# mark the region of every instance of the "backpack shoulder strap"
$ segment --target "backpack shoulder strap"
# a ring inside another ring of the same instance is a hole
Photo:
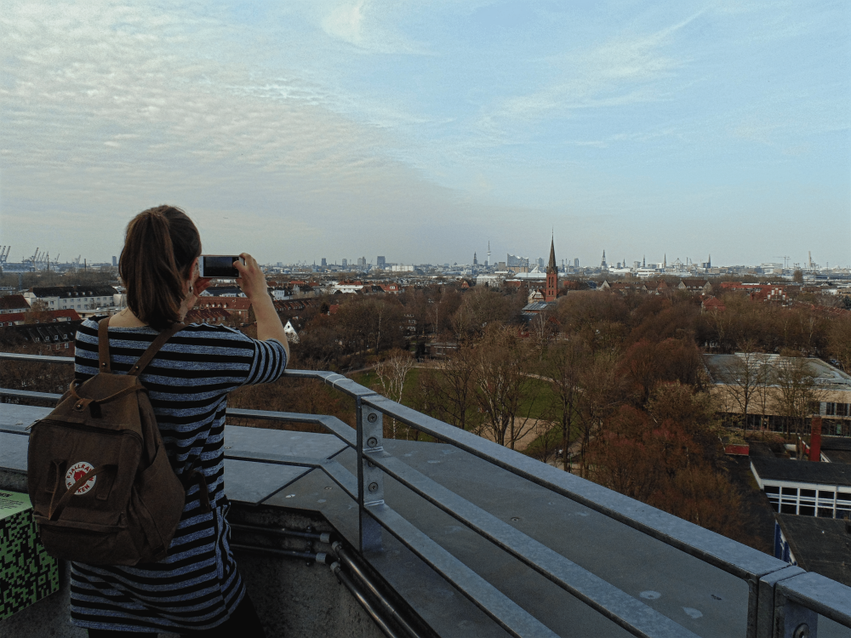
[[[98,372],[110,373],[111,369],[109,349],[108,327],[109,321],[109,317],[105,317],[98,322],[98,347],[99,359]]]
[[[133,368],[128,374],[132,376],[139,376],[142,372],[162,347],[171,337],[186,325],[182,323],[176,322],[169,327],[161,331],[147,349],[137,362]]]
[[[128,374],[132,376],[139,376],[161,348],[173,335],[186,325],[182,323],[176,322],[170,327],[161,331],[139,359],[134,367]],[[111,369],[109,349],[109,340],[108,331],[109,317],[101,319],[98,323],[98,342],[99,364],[99,372],[111,373]]]

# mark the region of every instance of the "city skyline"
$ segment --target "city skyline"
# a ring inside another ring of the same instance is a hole
[[[583,270],[606,270],[610,271],[631,270],[697,270],[771,267],[790,273],[795,270],[824,272],[833,271],[851,272],[851,267],[819,262],[808,253],[806,260],[796,261],[790,256],[784,256],[779,261],[723,263],[713,260],[711,253],[705,259],[670,257],[665,252],[661,258],[648,258],[646,254],[637,257],[607,259],[605,249],[598,260],[587,262],[571,255],[561,255],[556,248],[556,261],[559,268]],[[474,250],[471,258],[446,261],[429,260],[419,261],[387,259],[386,255],[350,257],[328,256],[316,257],[311,260],[285,261],[273,257],[260,263],[265,266],[309,267],[324,268],[349,268],[356,270],[375,267],[380,270],[394,266],[472,267],[481,270],[502,266],[512,270],[519,266],[524,266],[531,270],[538,266],[542,273],[546,261],[542,255],[523,255],[507,253],[504,258],[485,252],[482,258],[476,259],[478,252]],[[50,251],[39,247],[37,253],[20,261],[8,258],[10,246],[0,246],[0,268],[10,273],[20,272],[22,267],[26,270],[46,270],[48,261],[52,267],[59,265],[63,271],[74,264],[79,267],[108,265],[117,266],[118,254],[103,260],[92,259],[82,254],[79,258],[58,260],[51,256]]]
[[[711,260],[719,264],[806,263],[809,252],[819,265],[851,266],[851,80],[849,73],[851,6],[844,3],[670,2],[648,6],[605,2],[564,7],[554,2],[482,1],[407,4],[372,0],[190,4],[92,0],[62,3],[11,0],[0,21],[5,51],[0,100],[0,245],[13,245],[12,262],[39,248],[69,259],[84,254],[104,263],[120,252],[124,226],[136,212],[164,202],[183,207],[198,224],[206,253],[251,252],[264,262],[310,262],[323,256],[386,255],[393,263],[465,263],[491,243],[491,255],[545,256],[551,230],[560,256],[595,265],[605,249],[610,261]]]

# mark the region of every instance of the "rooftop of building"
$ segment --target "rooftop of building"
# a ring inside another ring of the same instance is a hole
[[[851,466],[843,463],[829,463],[805,461],[790,459],[773,458],[765,456],[751,456],[750,460],[752,467],[761,480],[844,486],[851,487]]]
[[[747,355],[743,352],[733,354],[704,354],[703,358],[714,383],[729,383],[742,373],[738,371],[747,356],[751,357],[752,365],[764,363],[775,368],[787,364],[792,358],[774,354],[752,353]],[[818,386],[827,390],[840,391],[851,391],[851,376],[832,365],[820,359],[810,357],[805,359],[807,373],[813,378]]]
[[[45,287],[37,286],[32,289],[32,293],[36,298],[55,297],[67,298],[80,297],[97,297],[110,296],[117,294],[117,290],[111,286],[100,285],[94,286],[47,286]]]
[[[806,570],[816,572],[846,585],[851,585],[851,524],[848,520],[786,514],[774,514],[799,566]]]
[[[851,465],[851,439],[844,437],[836,437],[831,436],[827,437],[822,437],[821,444],[821,455],[827,458],[830,463],[839,463]]]

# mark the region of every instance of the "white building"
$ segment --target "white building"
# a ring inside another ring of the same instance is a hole
[[[100,309],[113,309],[120,304],[119,300],[123,297],[113,286],[93,286],[89,287],[77,286],[56,286],[52,287],[35,287],[30,291],[24,292],[23,295],[31,305],[36,301],[44,302],[48,310],[56,310],[73,309],[82,314],[86,311],[92,311]]]

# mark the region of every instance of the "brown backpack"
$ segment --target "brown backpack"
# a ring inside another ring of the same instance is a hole
[[[149,397],[138,376],[167,340],[184,325],[177,324],[161,332],[127,375],[111,373],[109,353],[107,317],[99,322],[99,373],[79,385],[74,381],[54,410],[45,418],[33,424],[28,447],[28,489],[41,539],[48,553],[58,558],[96,565],[132,565],[160,560],[165,557],[185,505],[185,488],[170,465]],[[202,487],[202,498],[207,502],[206,483]]]

